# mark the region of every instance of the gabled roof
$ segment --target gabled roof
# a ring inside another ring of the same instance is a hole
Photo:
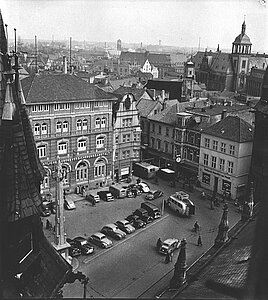
[[[141,89],[133,87],[124,87],[122,86],[112,92],[115,95],[120,95],[122,96],[128,93],[129,93],[133,94],[136,101],[140,100],[145,91],[145,89]]]
[[[148,80],[147,84],[144,86],[149,89],[164,90],[170,93],[169,98],[170,99],[176,99],[179,101],[181,100],[182,84],[182,82],[180,81],[170,81],[152,80]]]
[[[38,103],[61,102],[71,102],[79,100],[103,100],[101,99],[116,100],[112,95],[105,92],[99,88],[91,84],[90,84],[76,76],[68,74],[49,74],[45,75],[35,74],[22,80],[22,86],[25,98],[27,103]]]
[[[152,121],[155,121],[170,125],[175,125],[177,121],[177,105],[173,105],[165,109],[159,113],[152,116],[149,116],[148,119]]]
[[[240,143],[246,142],[253,141],[253,128],[251,125],[240,118],[236,116],[227,116],[227,117],[204,130],[203,131],[204,134],[208,134],[214,136]]]
[[[154,109],[159,103],[158,101],[157,101],[146,99],[141,98],[139,102],[136,104],[136,108],[137,108],[141,117],[148,117],[148,116]]]

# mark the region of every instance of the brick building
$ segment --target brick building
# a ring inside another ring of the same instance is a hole
[[[113,96],[75,76],[67,74],[55,75],[40,75],[36,74],[22,80],[22,85],[28,111],[35,138],[38,153],[46,171],[46,175],[42,185],[42,192],[44,193],[55,190],[55,180],[53,180],[54,165],[58,156],[61,158],[63,170],[65,171],[64,188],[73,190],[80,191],[82,187],[89,188],[99,187],[107,183],[111,178],[113,132],[112,127],[112,104],[117,99]]]

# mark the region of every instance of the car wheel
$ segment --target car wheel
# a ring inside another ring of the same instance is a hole
[[[101,248],[105,249],[106,248],[104,244],[103,245],[102,243]]]

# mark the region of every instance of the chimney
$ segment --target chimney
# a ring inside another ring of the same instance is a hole
[[[66,74],[67,74],[67,61],[66,56],[63,56],[63,73]]]
[[[223,109],[221,115],[221,120],[223,120],[226,116],[227,110],[225,109]]]

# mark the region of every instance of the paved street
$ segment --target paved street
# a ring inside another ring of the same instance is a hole
[[[164,264],[165,257],[156,252],[155,248],[156,242],[159,237],[163,240],[170,237],[185,238],[187,242],[187,261],[188,267],[212,245],[217,234],[218,226],[222,213],[222,205],[211,211],[209,201],[201,199],[199,190],[189,194],[196,206],[196,214],[193,218],[180,217],[166,207],[163,216],[143,229],[138,230],[121,241],[114,241],[114,246],[106,250],[95,247],[95,254],[88,256],[82,256],[78,257],[79,265],[77,270],[81,271],[89,277],[89,282],[87,286],[87,297],[149,297],[153,297],[166,287],[172,274],[172,270],[177,259],[178,251],[174,253],[173,261],[168,264]],[[79,235],[87,237],[101,229],[103,225],[122,219],[132,213],[144,201],[145,193],[136,198],[117,199],[112,202],[100,201],[95,208],[85,200],[76,201],[76,211],[65,211],[66,221],[65,225],[67,236],[72,238]],[[164,191],[164,196],[152,201],[161,209],[162,199],[166,198],[171,194],[182,189],[179,183],[175,188],[169,187],[167,182],[159,180],[158,186],[148,180],[151,189],[160,189]],[[64,297],[81,297],[83,293],[83,287],[78,281],[72,284],[66,284],[64,288]],[[235,206],[230,203],[228,216],[230,228],[241,218]],[[198,236],[191,231],[193,224],[197,219],[201,227],[202,247],[197,247],[197,240]],[[47,232],[52,239],[52,233]],[[53,220],[53,214],[49,218]],[[166,273],[167,275],[161,280]]]

